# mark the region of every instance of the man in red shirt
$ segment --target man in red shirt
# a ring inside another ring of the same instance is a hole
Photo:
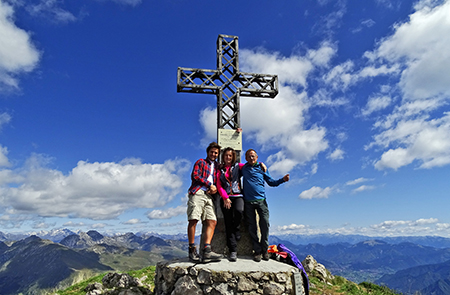
[[[187,209],[188,221],[188,228],[187,228],[189,243],[189,261],[196,263],[201,262],[206,263],[216,261],[220,261],[222,255],[212,252],[210,244],[213,236],[217,221],[214,202],[214,194],[218,192],[215,185],[216,181],[216,174],[218,167],[216,160],[220,152],[220,146],[215,142],[211,142],[207,149],[207,158],[197,160],[193,168],[191,175],[192,182],[188,192],[188,205]],[[195,246],[195,236],[196,226],[199,220],[203,221],[206,228],[204,231],[204,247],[201,251],[202,255],[201,261]]]

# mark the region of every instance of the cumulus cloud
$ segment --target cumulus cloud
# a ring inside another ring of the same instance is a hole
[[[390,147],[374,165],[376,169],[382,170],[386,168],[396,169],[409,164],[416,160],[420,161],[420,168],[430,168],[450,164],[450,113],[445,113],[443,117],[429,120],[425,117],[412,120],[403,120],[398,122],[393,128],[387,129],[374,137],[374,144],[381,146]]]
[[[184,214],[186,214],[187,206],[185,205],[181,205],[179,206],[174,208],[170,208],[162,210],[158,209],[152,211],[147,214],[148,219],[167,219]]]
[[[341,149],[340,148],[336,148],[332,153],[328,155],[328,157],[331,161],[335,161],[344,159],[345,152]]]
[[[86,224],[82,222],[78,222],[76,223],[72,221],[70,221],[63,224],[64,227],[82,227],[86,226]]]
[[[450,134],[449,113],[445,111],[440,111],[450,103],[450,90],[448,86],[450,82],[450,23],[447,18],[450,13],[450,1],[419,1],[415,6],[416,11],[410,15],[407,21],[395,25],[393,34],[382,40],[374,52],[367,52],[366,56],[375,64],[402,69],[398,72],[399,78],[397,86],[401,93],[402,98],[390,114],[378,120],[374,125],[378,131],[373,140],[366,148],[377,146],[385,149],[379,159],[373,162],[376,169],[380,170],[389,169],[396,169],[417,162],[420,168],[431,168],[450,164]],[[368,115],[373,112],[388,107],[392,102],[389,97],[380,96],[370,99],[362,114]]]
[[[329,144],[326,138],[327,131],[325,127],[316,125],[306,127],[305,117],[309,109],[317,101],[321,102],[326,100],[311,100],[306,92],[308,76],[316,69],[327,66],[337,50],[334,44],[324,41],[317,50],[309,50],[302,55],[296,54],[286,57],[277,52],[271,53],[260,49],[254,50],[240,49],[240,59],[241,71],[254,73],[277,74],[279,79],[279,93],[276,99],[265,99],[245,98],[241,99],[241,117],[243,130],[247,139],[255,141],[263,150],[273,152],[267,159],[271,171],[276,173],[283,174],[296,167],[304,164],[316,158],[318,154],[326,150]],[[200,113],[200,121],[204,129],[207,138],[214,138],[216,134],[215,126],[216,116],[216,109],[207,108]],[[328,97],[323,105],[340,105],[346,101],[333,102]]]
[[[323,198],[328,198],[329,196],[332,192],[332,188],[329,187],[323,188],[315,186],[314,186],[309,189],[302,192],[299,196],[300,199],[304,199]]]
[[[135,161],[92,163],[80,161],[67,176],[59,171],[43,167],[38,156],[32,156],[25,167],[15,173],[20,175],[20,182],[13,185],[3,184],[0,188],[2,205],[16,214],[32,214],[44,217],[74,217],[96,219],[109,219],[117,217],[125,211],[134,208],[151,208],[163,206],[169,202],[180,192],[182,184],[181,174],[188,170],[188,161],[178,160],[169,160],[162,164],[146,164]]]
[[[422,226],[427,225],[434,224],[438,223],[438,219],[434,218],[430,218],[428,219],[419,219],[414,221],[396,220],[389,221],[385,221],[379,224],[374,225],[370,226],[375,229],[379,229],[388,230],[395,228],[407,226],[412,227]]]
[[[131,219],[125,222],[123,222],[123,224],[127,224],[132,225],[143,223],[140,219],[134,218],[135,219]]]
[[[277,229],[279,231],[285,231],[300,230],[304,230],[308,228],[309,227],[305,225],[289,224],[291,225],[278,226]]]
[[[364,182],[370,181],[373,179],[369,179],[361,177],[362,178],[360,178],[353,180],[347,182],[346,185],[354,185]]]
[[[365,191],[372,190],[376,188],[375,186],[367,185],[363,185],[359,186],[359,187],[352,190],[352,193],[359,193]]]
[[[7,156],[8,154],[8,150],[7,148],[0,145],[0,167],[7,167],[11,165]],[[7,177],[8,173],[11,177],[12,175],[8,171],[7,169],[6,171],[0,170],[0,175],[4,176],[6,179],[9,179],[10,177]],[[2,181],[3,180],[0,180],[0,184]]]
[[[392,100],[393,99],[389,96],[385,95],[380,95],[382,96],[376,96],[370,97],[365,108],[361,111],[363,116],[367,116],[373,113],[374,112],[382,110],[386,108],[391,104]]]
[[[4,90],[17,89],[19,84],[17,76],[22,73],[31,72],[37,65],[41,55],[32,42],[29,33],[20,28],[15,25],[13,16],[14,12],[13,7],[2,1],[0,1],[0,90]]]
[[[298,225],[294,224],[288,225],[278,226],[274,228],[274,234],[300,234],[304,235],[327,234],[357,235],[378,236],[418,236],[433,235],[448,236],[448,231],[450,228],[450,224],[446,223],[439,223],[437,218],[427,218],[429,219],[405,220],[397,220],[385,221],[378,224],[370,225],[366,227],[352,227],[351,225],[347,225],[335,228],[318,228],[307,225]]]

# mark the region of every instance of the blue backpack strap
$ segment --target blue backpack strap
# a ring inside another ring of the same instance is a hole
[[[281,252],[285,252],[289,254],[290,258],[295,266],[299,268],[304,279],[304,285],[305,291],[307,295],[309,294],[309,278],[303,266],[294,253],[290,250],[284,245],[283,244],[279,244],[278,246],[278,250]]]

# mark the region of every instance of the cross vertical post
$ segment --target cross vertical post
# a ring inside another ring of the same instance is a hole
[[[217,41],[217,66],[216,70],[189,68],[183,68],[179,67],[177,73],[177,92],[181,92],[211,94],[215,94],[217,98],[217,133],[218,141],[220,141],[220,132],[227,129],[231,130],[235,130],[241,127],[240,116],[240,96],[274,98],[278,93],[278,79],[277,75],[260,74],[240,72],[239,67],[239,60],[238,37],[229,35],[219,35]],[[236,149],[238,156],[240,160],[240,151],[243,147],[240,141],[240,148]]]

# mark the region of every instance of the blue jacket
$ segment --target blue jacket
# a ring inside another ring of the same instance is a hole
[[[265,190],[265,182],[272,187],[278,186],[284,182],[283,178],[276,180],[271,177],[268,171],[264,172],[263,171],[260,164],[258,163],[253,166],[247,163],[242,167],[241,172],[243,176],[243,186],[244,200],[247,202],[262,200],[266,199]]]

